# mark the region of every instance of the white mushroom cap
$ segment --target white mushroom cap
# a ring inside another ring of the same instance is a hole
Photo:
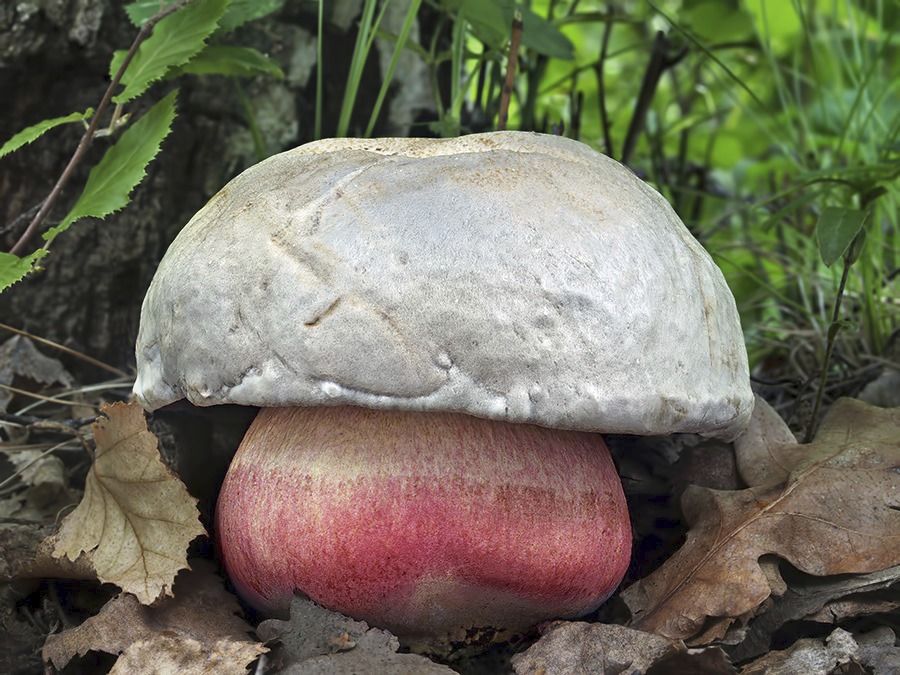
[[[497,132],[452,139],[334,139],[315,142],[269,158],[236,177],[193,217],[169,248],[144,299],[137,348],[136,396],[150,411],[183,398],[202,406],[229,403],[259,406],[359,405],[374,408],[465,412],[479,417],[578,430],[649,435],[688,432],[731,438],[745,426],[753,406],[746,353],[735,302],[719,270],[662,197],[623,166],[577,142],[560,137],[518,132]]]

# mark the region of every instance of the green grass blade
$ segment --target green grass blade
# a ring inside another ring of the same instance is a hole
[[[365,131],[364,136],[369,137],[373,130],[377,120],[400,58],[405,48],[411,29],[419,10],[422,0],[411,0],[400,32],[397,38],[392,56],[386,72],[383,77],[380,89]]]
[[[362,74],[368,55],[368,48],[371,44],[369,37],[371,31],[377,0],[365,0],[361,19],[358,27],[358,31],[338,121],[336,136],[341,137],[346,136],[349,128],[350,120],[355,103]]]
[[[317,44],[316,81],[316,92],[314,126],[314,139],[319,140],[322,136],[323,83],[323,24],[324,0],[318,0],[317,33]]]
[[[277,63],[257,50],[249,47],[227,46],[214,45],[206,48],[186,64],[178,69],[179,73],[184,73],[198,75],[222,75],[236,77],[250,77],[258,75],[267,75],[281,79],[285,76]]]
[[[234,81],[235,89],[250,132],[254,147],[254,152],[258,163],[269,156],[269,152],[263,135],[258,123],[253,105],[245,93],[243,88],[238,81]]]

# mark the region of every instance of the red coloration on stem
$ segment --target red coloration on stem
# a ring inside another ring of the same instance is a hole
[[[601,435],[489,421],[459,414],[381,411],[349,407],[263,409],[247,433],[230,468],[217,505],[218,542],[228,573],[247,600],[266,611],[284,614],[296,588],[324,606],[409,637],[448,637],[473,626],[517,630],[546,619],[579,616],[600,606],[622,579],[630,557],[631,531],[622,487]]]

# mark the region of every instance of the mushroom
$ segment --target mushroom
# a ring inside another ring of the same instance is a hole
[[[601,433],[652,435],[690,432],[730,439],[746,425],[752,408],[747,359],[735,303],[720,271],[661,196],[620,164],[571,139],[530,133],[498,132],[448,139],[333,139],[314,142],[267,159],[232,180],[199,211],[171,244],[144,299],[138,342],[136,396],[149,411],[184,398],[199,406],[233,403],[262,408],[237,451],[219,496],[215,530],[224,566],[243,598],[269,614],[284,614],[295,591],[325,606],[389,629],[412,642],[446,642],[485,628],[504,635],[547,619],[580,616],[597,608],[620,583],[629,561],[631,532],[623,491]]]

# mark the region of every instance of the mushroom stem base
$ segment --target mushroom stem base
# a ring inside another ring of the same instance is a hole
[[[598,607],[622,580],[630,555],[630,525],[622,488],[608,451],[599,435],[483,420],[460,414],[381,411],[349,407],[263,409],[247,433],[228,472],[217,506],[217,537],[226,569],[246,600],[269,614],[285,614],[295,590],[320,604],[412,640],[453,640],[481,629],[506,632],[523,629],[542,620],[580,616]]]

